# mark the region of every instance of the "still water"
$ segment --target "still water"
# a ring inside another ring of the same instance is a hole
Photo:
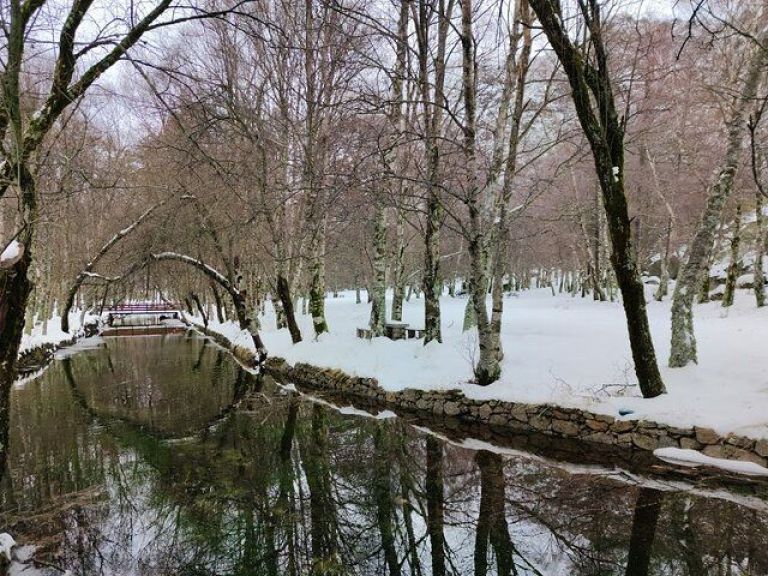
[[[41,377],[13,389],[11,451],[0,489],[0,532],[9,531],[19,543],[34,544],[37,574],[116,575],[440,575],[444,574],[639,575],[768,575],[768,504],[759,498],[739,496],[737,490],[701,491],[661,482],[640,487],[611,475],[526,457],[457,446],[397,419],[381,419],[345,414],[242,372],[226,353],[206,340],[189,334],[158,337],[107,338],[102,346],[56,361]]]

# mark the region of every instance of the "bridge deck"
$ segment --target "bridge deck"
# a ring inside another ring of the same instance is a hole
[[[181,322],[181,309],[171,302],[140,302],[136,303],[125,303],[114,306],[105,311],[106,324],[101,333],[105,336],[149,334],[182,331],[186,329],[185,325]]]

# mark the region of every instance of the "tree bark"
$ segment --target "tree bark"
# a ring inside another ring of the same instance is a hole
[[[311,279],[309,293],[309,308],[312,318],[314,331],[316,336],[329,331],[329,327],[325,318],[325,230],[325,226],[323,223],[316,232],[316,237],[312,243],[310,271]]]
[[[525,89],[532,47],[531,23],[533,19],[528,0],[518,0],[516,20],[510,42],[511,59],[508,64],[510,76],[514,73],[514,104],[511,114],[511,123],[508,140],[507,156],[504,163],[503,181],[498,202],[497,222],[495,227],[496,243],[495,250],[491,253],[492,306],[487,346],[488,350],[486,373],[490,376],[501,373],[501,363],[504,355],[501,340],[501,331],[504,301],[503,296],[504,278],[509,248],[509,207],[512,197],[512,185],[517,169],[517,157],[522,125],[522,119],[525,106]],[[497,143],[497,153],[501,162],[502,143]],[[516,54],[521,37],[522,43],[519,56]],[[500,109],[499,115],[506,113]],[[511,78],[507,85],[512,86]],[[495,179],[496,175],[490,174]]]
[[[741,205],[737,202],[736,212],[733,224],[733,230],[730,245],[730,262],[727,270],[725,288],[722,303],[722,307],[729,307],[733,304],[737,281],[739,274],[739,258],[741,227]]]
[[[301,333],[296,320],[295,312],[287,278],[281,274],[277,279],[277,290],[284,314],[287,326],[292,339],[292,343],[296,344],[302,341]]]
[[[759,191],[756,196],[756,209],[755,258],[753,266],[753,289],[756,299],[757,308],[765,306],[765,277],[763,269],[765,250],[765,237],[762,194]]]
[[[398,206],[397,213],[396,236],[394,271],[393,284],[393,295],[391,316],[393,321],[402,321],[403,303],[405,292],[405,245],[404,222],[404,217],[402,213],[402,209]]]
[[[386,319],[386,221],[386,210],[383,202],[379,200],[376,207],[373,241],[373,273],[374,271],[372,302],[369,325],[373,336],[378,337],[384,335]]]

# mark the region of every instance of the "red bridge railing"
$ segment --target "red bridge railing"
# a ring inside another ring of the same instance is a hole
[[[145,303],[130,303],[120,304],[112,307],[107,310],[107,314],[119,315],[130,314],[151,314],[165,312],[177,312],[181,309],[177,304],[173,303],[153,302],[147,302]]]

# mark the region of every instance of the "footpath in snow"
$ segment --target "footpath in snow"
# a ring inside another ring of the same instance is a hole
[[[305,341],[293,346],[287,330],[276,331],[271,309],[262,320],[262,335],[270,355],[284,358],[291,363],[304,362],[345,371],[349,374],[376,378],[385,390],[395,391],[407,388],[434,389],[460,389],[467,397],[530,403],[549,403],[617,416],[631,410],[627,418],[649,419],[679,427],[704,426],[724,435],[728,433],[768,439],[768,360],[764,351],[768,336],[768,309],[756,309],[751,292],[739,290],[735,305],[725,310],[718,301],[698,306],[694,312],[700,363],[680,369],[666,368],[670,335],[670,300],[660,303],[649,299],[648,309],[652,332],[668,394],[649,400],[641,398],[636,382],[621,303],[600,302],[567,295],[552,296],[550,289],[539,289],[506,298],[502,334],[505,355],[501,380],[485,388],[472,384],[472,358],[477,354],[475,331],[461,332],[466,298],[441,298],[443,342],[424,346],[420,340],[394,341],[384,338],[365,340],[356,337],[356,328],[368,326],[369,304],[356,304],[353,291],[326,299],[326,315],[332,332],[315,340],[309,315],[299,315],[298,319]],[[241,346],[251,347],[250,338],[231,321],[221,325],[213,322],[208,326]],[[404,305],[404,320],[417,327],[423,326],[423,299],[412,299]]]

